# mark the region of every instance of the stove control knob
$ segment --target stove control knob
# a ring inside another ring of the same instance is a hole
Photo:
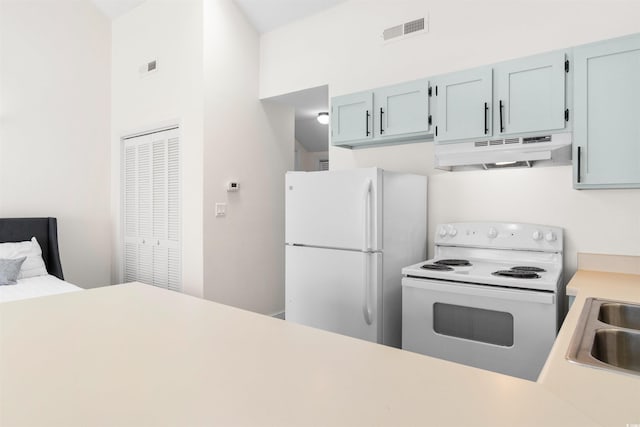
[[[443,226],[441,229],[440,227],[439,233],[440,237],[446,237],[447,233],[447,231]]]
[[[456,228],[451,228],[449,231],[449,235],[453,237],[455,237],[456,236],[458,232]]]
[[[535,241],[537,241],[542,240],[543,236],[542,232],[539,231],[539,230],[535,230],[537,231],[534,231],[532,236]]]
[[[555,233],[551,231],[550,231],[546,233],[545,238],[548,242],[552,242],[556,240],[557,238]]]
[[[498,236],[498,232],[494,227],[490,227],[487,234],[489,238],[494,239],[492,238],[496,238]]]

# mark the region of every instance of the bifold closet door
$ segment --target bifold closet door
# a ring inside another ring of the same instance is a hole
[[[176,291],[181,291],[180,226],[180,171],[179,138],[177,129],[173,129],[124,139],[123,183],[124,255],[124,282],[137,281]]]

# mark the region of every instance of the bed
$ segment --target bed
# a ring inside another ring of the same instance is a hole
[[[42,256],[48,275],[19,279],[17,284],[0,286],[0,303],[5,302],[70,292],[76,292],[82,289],[70,283],[65,282],[59,255],[56,218],[0,218],[0,243],[29,241],[32,237],[36,238],[42,250]]]

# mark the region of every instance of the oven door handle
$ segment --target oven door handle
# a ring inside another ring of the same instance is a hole
[[[493,298],[530,303],[546,304],[550,305],[555,303],[556,299],[554,292],[538,291],[512,288],[508,289],[492,287],[488,285],[471,285],[462,283],[448,282],[446,283],[436,282],[429,280],[414,279],[406,283],[419,288],[436,291],[444,293]]]

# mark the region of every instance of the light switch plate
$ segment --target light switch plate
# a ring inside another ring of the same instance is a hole
[[[225,203],[216,203],[215,206],[215,216],[218,217],[225,217],[226,215],[226,210],[227,204]]]

